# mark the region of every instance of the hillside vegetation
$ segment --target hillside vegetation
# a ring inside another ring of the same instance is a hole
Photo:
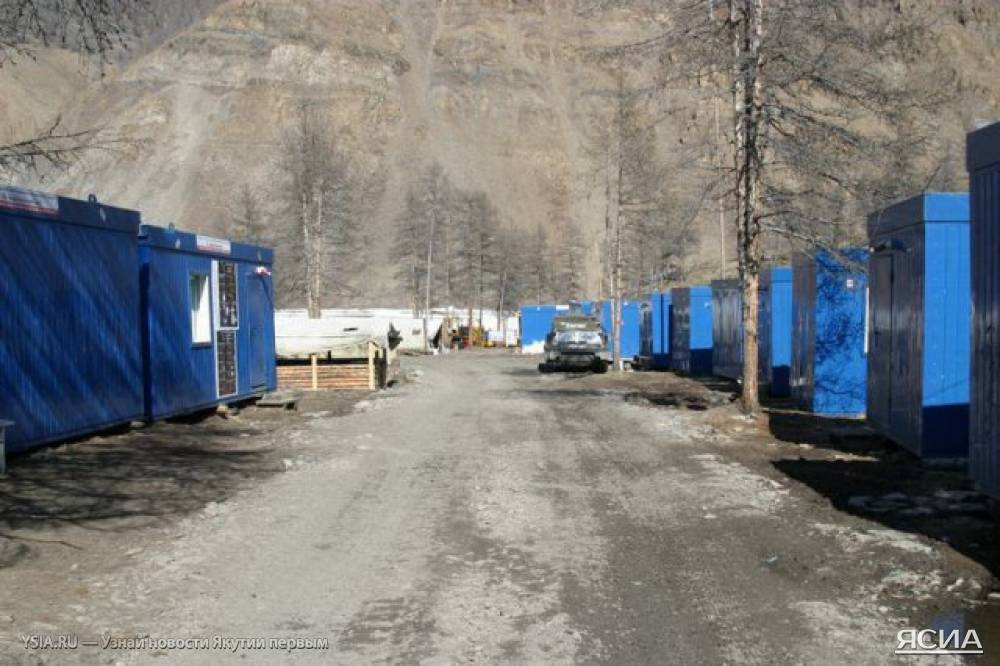
[[[296,166],[295,135],[302,132],[304,114],[321,127],[331,155],[325,202],[335,228],[323,261],[330,280],[321,305],[422,305],[423,293],[406,260],[413,253],[398,230],[418,212],[432,180],[449,199],[449,219],[486,220],[492,246],[514,258],[503,264],[520,277],[509,282],[508,297],[524,300],[605,295],[608,127],[622,118],[629,128],[638,196],[647,213],[629,229],[626,253],[632,290],[705,280],[734,269],[733,231],[720,228],[719,209],[707,184],[727,148],[726,120],[716,135],[713,102],[693,89],[664,83],[678,55],[670,44],[629,57],[625,82],[606,56],[620,46],[653,39],[671,29],[669,3],[635,0],[463,0],[234,0],[178,4],[177,17],[98,73],[89,63],[57,49],[1,69],[0,135],[7,141],[38,130],[57,116],[73,128],[102,128],[127,141],[88,154],[64,170],[16,174],[16,182],[79,197],[94,192],[101,200],[142,210],[146,221],[214,234],[249,237],[278,246],[285,304],[305,305],[301,257],[290,239],[302,222],[296,204],[307,174]],[[917,15],[932,25],[929,48],[948,77],[948,98],[918,124],[933,146],[912,170],[932,189],[963,188],[964,133],[978,121],[1000,116],[1000,7],[990,0],[926,1],[883,3],[871,11]],[[469,273],[469,257],[455,257],[434,268],[434,302],[461,305],[480,298]],[[769,252],[780,259],[792,247],[783,240],[769,239]],[[728,246],[720,257],[722,231]]]

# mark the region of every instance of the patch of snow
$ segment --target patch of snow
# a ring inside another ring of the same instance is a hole
[[[526,345],[522,345],[521,352],[523,354],[542,354],[544,351],[544,341],[537,341],[539,342],[530,343]]]
[[[888,547],[911,553],[937,557],[934,549],[929,545],[922,542],[914,535],[890,529],[871,529],[861,530],[842,525],[819,523],[813,523],[813,529],[822,534],[833,536],[845,551],[853,553],[866,548],[877,547]]]

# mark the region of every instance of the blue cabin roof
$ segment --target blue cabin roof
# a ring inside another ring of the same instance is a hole
[[[970,173],[983,168],[991,166],[1000,162],[1000,122],[996,122],[970,133],[967,138],[967,168]]]
[[[140,244],[177,251],[266,264],[273,264],[273,252],[270,248],[231,241],[153,225],[142,225],[139,230]]]
[[[98,202],[95,198],[89,201],[53,195],[16,187],[0,187],[0,211],[43,220],[135,234],[141,222],[140,212],[107,205]]]
[[[968,222],[970,213],[969,197],[968,193],[935,193],[924,193],[889,206],[868,216],[868,233],[870,238],[919,224],[951,222]]]

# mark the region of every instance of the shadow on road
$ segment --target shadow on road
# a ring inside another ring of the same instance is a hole
[[[255,428],[214,419],[160,424],[124,435],[96,437],[56,449],[45,449],[17,457],[0,484],[0,530],[41,530],[69,525],[110,532],[131,529],[154,523],[161,518],[195,511],[210,502],[222,501],[250,480],[278,470],[279,459],[252,439],[262,433]]]
[[[509,368],[504,368],[501,372],[506,375],[518,377],[539,377],[544,375],[535,366],[528,368],[521,367]]]
[[[872,431],[863,419],[849,418],[824,417],[805,412],[771,407],[768,411],[770,432],[779,441],[802,444],[849,453],[888,452],[896,447]]]
[[[509,393],[512,398],[522,398],[527,397],[540,400],[556,400],[560,401],[584,398],[596,398],[605,400],[611,397],[622,398],[625,394],[625,390],[582,388],[554,388],[520,389]]]

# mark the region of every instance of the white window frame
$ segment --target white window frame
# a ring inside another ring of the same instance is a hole
[[[213,325],[210,275],[206,273],[190,271],[188,282],[189,312],[192,346],[207,346],[213,344]],[[200,282],[197,295],[195,291],[195,280]]]

